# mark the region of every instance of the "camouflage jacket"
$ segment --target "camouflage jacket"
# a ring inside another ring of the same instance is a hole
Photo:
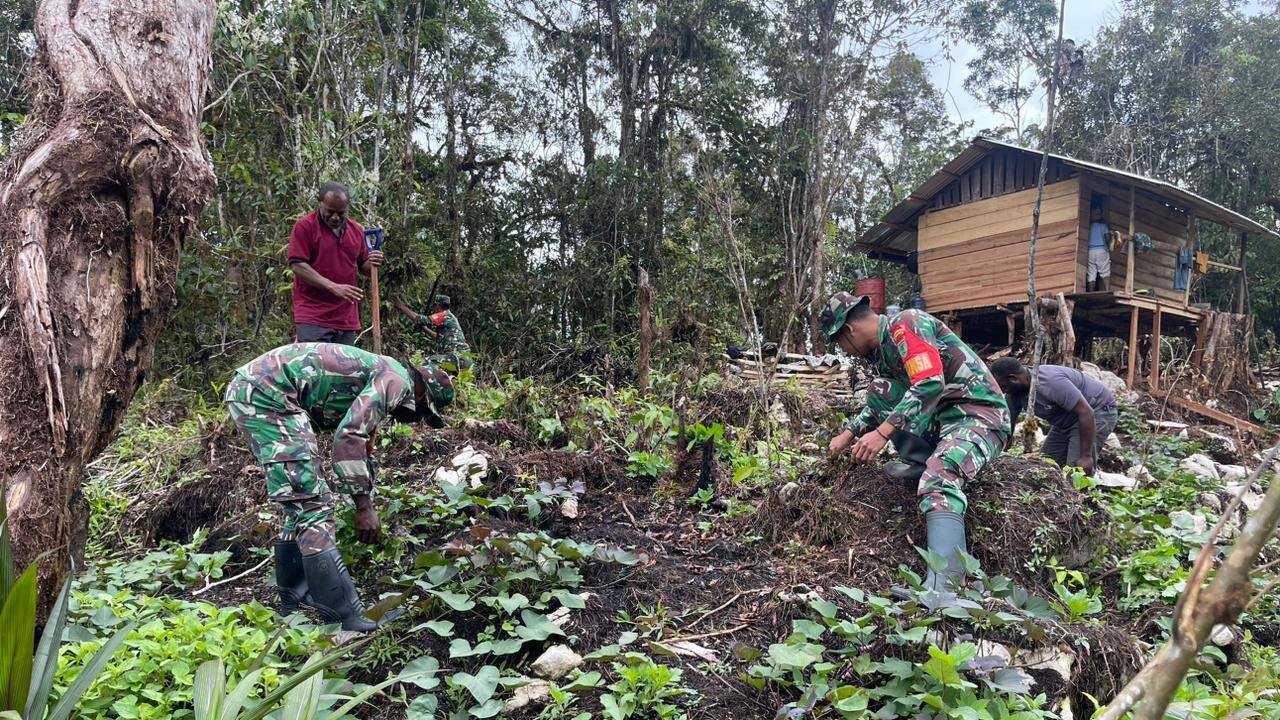
[[[897,428],[923,435],[938,409],[961,404],[986,405],[997,409],[1007,418],[1007,405],[1003,395],[986,365],[973,350],[937,318],[919,310],[906,310],[891,319],[880,316],[880,350],[868,360],[872,370],[880,376],[907,387],[902,398],[886,417],[877,417],[873,408],[867,407],[847,425],[851,428],[873,429],[881,422],[887,422]]]
[[[372,489],[373,471],[366,444],[382,420],[396,407],[414,405],[414,386],[408,370],[399,361],[346,345],[326,343],[296,343],[272,350],[238,369],[236,375],[248,381],[253,391],[248,398],[227,398],[249,403],[267,412],[308,414],[315,429],[334,432],[334,472],[340,485]]]
[[[436,334],[434,354],[463,353],[469,352],[470,349],[457,317],[450,310],[443,310],[431,315],[419,315],[419,323]]]

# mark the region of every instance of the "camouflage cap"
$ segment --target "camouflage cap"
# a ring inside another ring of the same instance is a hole
[[[433,302],[437,305],[442,305],[448,307],[451,303],[451,298],[447,295],[442,294],[438,294],[434,296]]]
[[[424,398],[416,402],[416,411],[419,417],[423,419],[433,428],[441,428],[445,424],[440,412],[452,403],[455,397],[452,381],[447,372],[431,361],[427,361],[424,365],[414,367],[426,387],[426,394]]]
[[[870,301],[867,296],[856,295],[846,292],[839,292],[831,297],[819,318],[820,329],[829,342],[834,340],[834,336],[843,327],[850,312],[861,303]]]

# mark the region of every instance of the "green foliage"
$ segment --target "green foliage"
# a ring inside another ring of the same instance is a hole
[[[10,720],[66,720],[133,626],[128,624],[112,635],[78,671],[80,677],[63,690],[56,704],[50,707],[51,696],[63,641],[63,630],[66,622],[70,579],[65,582],[53,605],[33,656],[31,651],[36,621],[38,561],[31,563],[21,576],[15,578],[12,543],[5,503],[0,502],[0,627],[5,629],[0,636],[0,715]],[[4,486],[0,483],[0,498],[6,497]]]
[[[608,686],[609,691],[599,697],[604,710],[603,716],[609,720],[624,720],[628,718],[654,718],[658,720],[681,720],[687,716],[677,703],[684,697],[697,695],[694,691],[680,685],[683,671],[645,659],[629,663],[613,663],[612,667],[619,679]]]

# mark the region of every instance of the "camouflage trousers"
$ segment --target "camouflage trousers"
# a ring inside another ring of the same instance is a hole
[[[315,470],[314,463],[317,447],[317,440],[308,415],[300,409],[281,409],[244,377],[238,375],[229,384],[223,398],[229,414],[246,439],[253,455],[264,470],[268,496],[282,507],[284,518],[281,539],[298,541],[304,555],[318,553],[334,545],[335,528],[333,495],[328,484]]]
[[[917,492],[922,512],[949,511],[963,514],[968,507],[964,488],[986,465],[998,457],[1009,437],[1011,423],[1006,409],[978,403],[961,403],[941,407],[928,417],[914,419],[913,431],[936,445],[918,485]],[[878,418],[887,418],[908,389],[904,384],[885,378],[876,378],[868,388],[866,402]]]
[[[470,352],[460,351],[444,353],[428,356],[425,360],[440,367],[449,373],[455,375],[462,370],[469,368],[473,366],[473,359]]]

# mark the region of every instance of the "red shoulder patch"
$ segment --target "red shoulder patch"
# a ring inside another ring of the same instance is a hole
[[[904,367],[911,383],[915,384],[924,380],[943,375],[943,367],[939,350],[919,336],[912,328],[902,323],[891,326],[891,336],[895,342],[906,346],[903,358]]]
[[[429,318],[433,325],[441,325],[445,320],[447,316],[445,311],[441,311],[436,313],[429,316]]]

